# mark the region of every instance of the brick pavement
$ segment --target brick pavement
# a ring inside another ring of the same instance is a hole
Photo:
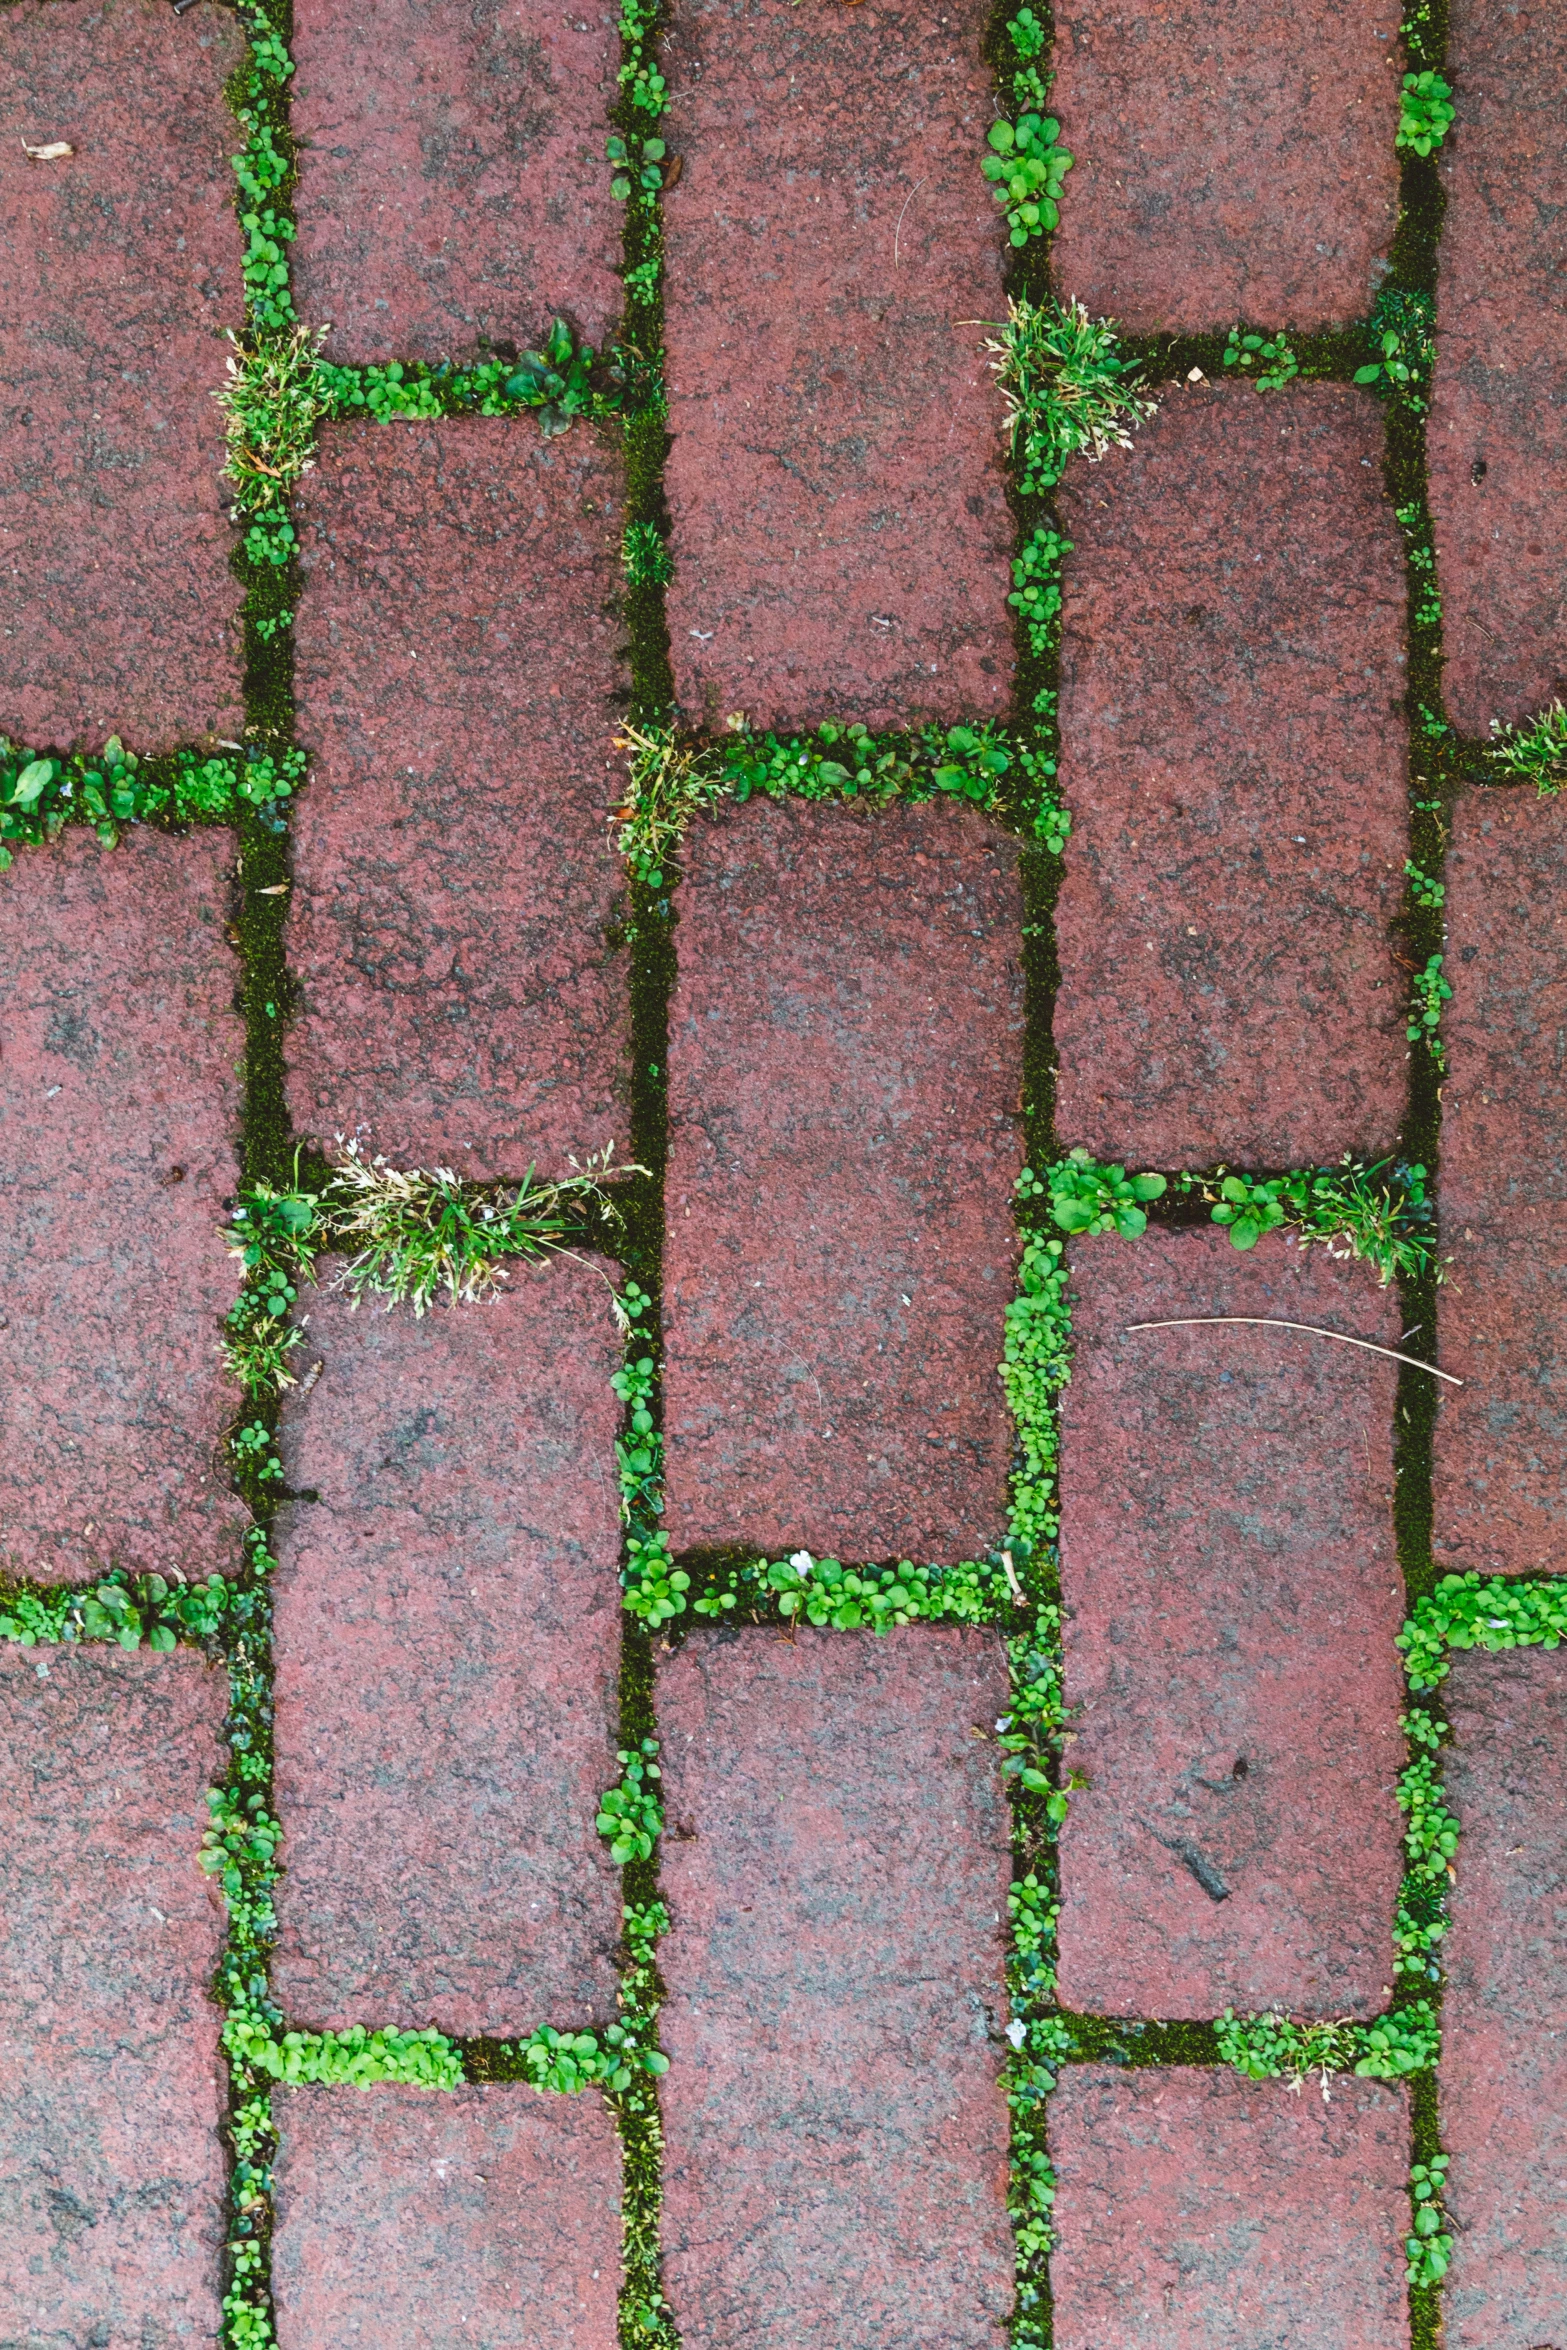
[[[114,1564],[197,1573],[232,1563],[245,1513],[226,1487],[219,1445],[240,1396],[218,1363],[218,1318],[234,1300],[238,1278],[219,1231],[223,1202],[238,1178],[232,1138],[240,1101],[235,1066],[243,1035],[231,1005],[238,971],[226,934],[230,860],[221,835],[178,842],[138,832],[111,855],[78,830],[41,856],[22,859],[0,885],[0,966],[7,1010],[0,1074],[0,1188],[10,1240],[0,1267],[0,1555],[14,1571],[77,1581]]]
[[[771,0],[702,0],[677,18],[668,47],[673,104],[668,133],[686,168],[667,205],[670,458],[667,477],[676,570],[668,608],[677,691],[689,714],[712,725],[741,710],[762,726],[849,712],[869,725],[1002,714],[1012,674],[1012,632],[1005,604],[1011,535],[991,397],[972,321],[1001,311],[1000,254],[989,193],[974,164],[991,113],[977,0],[953,0],[946,16],[887,0],[868,12]]]
[[[0,1917],[0,2338],[20,2344],[168,2343],[216,2336],[224,2163],[219,2126],[218,2013],[203,1994],[220,1949],[222,1919],[191,1859],[206,1814],[202,1791],[219,1766],[223,1677],[193,1656],[36,1655],[10,1647],[0,1652]]]
[[[620,2156],[613,2121],[596,2095],[546,2098],[531,2090],[471,2087],[445,2095],[385,2085],[368,2092],[307,2088],[280,2095],[275,2282],[279,2350],[333,2350],[350,2341],[369,2340],[406,2350],[437,2342],[457,2349],[525,2340],[533,2350],[614,2350],[619,2243]]]
[[[325,1141],[360,1128],[398,1163],[449,1164],[465,1177],[521,1176],[536,1156],[550,1173],[626,1134],[623,1094],[628,1015],[624,963],[607,936],[623,887],[604,821],[613,785],[606,738],[616,718],[615,548],[620,526],[618,464],[585,429],[545,444],[527,419],[333,428],[302,497],[305,586],[298,629],[300,733],[316,761],[297,836],[289,955],[304,1001],[290,1040],[290,1105],[298,1128]],[[546,585],[555,618],[541,634],[535,600]]]
[[[1468,734],[1484,736],[1493,721],[1519,722],[1567,689],[1567,595],[1559,533],[1550,526],[1567,496],[1567,354],[1556,326],[1567,241],[1567,142],[1562,133],[1560,92],[1567,61],[1567,25],[1556,11],[1517,7],[1508,0],[1452,0],[1449,19],[1458,120],[1441,162],[1446,196],[1437,363],[1430,426],[1431,499],[1444,595],[1445,695],[1454,721]]]
[[[243,718],[237,618],[241,591],[230,574],[220,481],[222,423],[208,395],[224,381],[222,330],[241,324],[240,235],[227,199],[232,126],[221,92],[244,50],[232,15],[205,4],[181,21],[151,0],[23,0],[7,11],[0,98],[0,416],[0,645],[5,663],[0,728],[45,744],[120,735],[133,750],[163,749],[202,733],[235,734]],[[23,148],[61,141],[75,150],[67,159],[33,163]]]
[[[1125,458],[1068,479],[1059,502],[1068,539],[1062,636],[1062,788],[1075,820],[1056,919],[1062,975],[1053,1031],[1061,1066],[1057,1117],[1064,1142],[1158,1166],[1202,1166],[1223,1157],[1266,1166],[1386,1151],[1396,1134],[1404,1091],[1403,986],[1387,929],[1400,900],[1405,853],[1404,584],[1398,533],[1380,481],[1380,413],[1366,393],[1324,384],[1267,395],[1232,385],[1174,390]]]
[[[1020,1160],[1020,908],[1014,846],[976,816],[937,804],[863,816],[784,805],[750,807],[695,835],[681,901],[681,970],[671,1014],[667,1419],[669,1526],[677,1548],[738,1541],[867,1559],[896,1554],[950,1560],[990,1546],[1003,1529],[1008,1437],[995,1367],[1015,1252],[1006,1197]]]
[[[1402,2241],[1407,2229],[1408,2116],[1403,2092],[1377,2083],[1340,2082],[1327,2104],[1315,2093],[1201,2068],[1126,2072],[1086,2066],[1068,2073],[1052,2105],[1052,2145],[1059,2176],[1060,2251],[1054,2261],[1056,2345],[1067,2350],[1234,2350],[1261,2342],[1312,2344],[1312,2350],[1403,2350],[1410,2338],[1404,2302]]]
[[[1557,335],[1560,32],[1527,0],[1453,0],[1450,136],[1394,238],[1398,79],[1421,58],[1372,0],[1065,0],[1053,32],[894,0],[579,9],[300,6],[297,71],[248,18],[148,0],[16,0],[0,41],[0,2337],[28,2344],[1560,2348],[1561,1677],[1555,1653],[1460,1658],[1446,1688],[1452,1851],[1442,2043],[1408,2084],[1215,2063],[1324,2025],[1341,2057],[1424,2028],[1390,2000],[1401,1822],[1395,1630],[1433,1566],[1560,1572],[1560,809],[1480,788],[1491,717],[1535,712],[1561,684]],[[628,422],[471,413],[327,426],[292,506],[303,560],[267,570],[242,672],[212,393],[242,276],[226,157],[274,172],[250,282],[345,362],[464,358],[536,339],[558,310],[602,345],[627,273]],[[218,1367],[238,1273],[221,1227],[242,1175],[321,1191],[310,1146],[361,1129],[395,1164],[456,1174],[446,1232],[613,1140],[650,1169],[499,1303],[358,1313],[292,1258],[305,1344],[246,1395]],[[1071,543],[1055,680],[1015,683],[1005,445],[980,349],[1010,285],[1050,283],[1137,332],[1286,327],[1308,367],[1265,397],[1237,379],[1159,384],[1160,412],[1096,468],[1074,459],[1052,519]],[[1026,854],[1018,802],[709,808],[631,883],[614,844],[627,745],[672,696],[707,735],[750,720],[1002,721],[1049,762],[1073,819],[1064,864]],[[1012,1187],[1076,1144],[1141,1169],[1411,1153],[1436,1173],[1449,1281],[1381,1286],[1270,1234],[1238,1253],[1178,1192],[1152,1230],[1030,1259],[1025,1298]],[[111,854],[15,744],[143,748],[292,728],[312,758],[298,799],[236,831],[133,828]],[[755,1553],[975,1562],[979,1623],[819,1628],[756,1598]],[[1445,684],[1393,507],[1422,493],[1419,413],[1349,382],[1382,283],[1435,292],[1440,354],[1428,432]],[[1050,253],[1010,248],[978,162],[1007,77],[1052,73],[1073,164]],[[1446,1064],[1407,1044],[1411,803],[1445,902]],[[1126,1323],[1250,1310],[1434,1357],[1466,1381],[1440,1397],[1431,1476],[1419,1373],[1305,1334]],[[1405,2280],[1411,2162],[1449,2155],[1447,2286]],[[191,1645],[122,1653],[107,1569],[162,1579],[136,1605],[184,1609]],[[616,1804],[630,1861],[595,1830],[618,1753],[648,1742]],[[596,1251],[640,1290],[623,1356]],[[617,199],[604,149],[662,138]]]
[[[1364,316],[1386,270],[1397,210],[1398,14],[1383,0],[1249,0],[1217,12],[1193,0],[1062,0],[1056,12],[1057,80],[1050,97],[1076,161],[1052,259],[1063,291],[1135,331],[1224,330],[1239,320],[1263,328],[1317,329]]]
[[[1436,1431],[1434,1548],[1444,1564],[1514,1573],[1559,1574],[1567,1570],[1567,1368],[1562,1335],[1567,1273],[1567,1157],[1559,1106],[1567,1025],[1566,810],[1528,797],[1470,794],[1457,810],[1450,861],[1449,956],[1457,987],[1449,1032],[1442,1177],[1444,1232],[1454,1263],[1440,1303],[1444,1353],[1469,1384],[1442,1396]]]
[[[1400,1862],[1394,1784],[1404,1753],[1397,1726],[1402,1697],[1392,1643],[1404,1610],[1391,1526],[1393,1366],[1347,1348],[1278,1330],[1193,1328],[1128,1333],[1127,1324],[1183,1315],[1269,1315],[1396,1343],[1397,1301],[1366,1272],[1268,1236],[1242,1256],[1220,1231],[1081,1241],[1073,1250],[1076,1364],[1064,1405],[1061,1572],[1067,1618],[1066,1687],[1076,1734],[1067,1759],[1088,1785],[1073,1798],[1061,1846],[1061,1993],[1069,2006],[1118,2015],[1213,2016],[1226,2009],[1372,2015],[1385,2005]]]
[[[482,0],[455,16],[417,0],[342,8],[308,0],[297,12],[294,45],[299,74],[292,119],[302,142],[295,286],[306,314],[333,322],[328,355],[351,363],[470,357],[482,343],[535,344],[560,311],[598,348],[619,311],[620,224],[603,165],[603,126],[618,62],[614,10],[602,4],[561,11]]]
[[[1563,1842],[1567,1835],[1567,1677],[1559,1654],[1523,1651],[1512,1655],[1458,1657],[1444,1693],[1454,1736],[1446,1786],[1462,1826],[1462,1865],[1453,1896],[1441,2083],[1446,2142],[1452,2151],[1451,2202],[1457,2245],[1446,2306],[1453,2350],[1533,2350],[1557,2332],[1567,2292],[1567,2058],[1562,2042],[1558,1980]]]
[[[662,1961],[669,1979],[665,2210],[667,2285],[686,2350],[716,2350],[733,2342],[831,2337],[885,2350],[896,2344],[1000,2350],[1011,2282],[1005,2206],[1006,2118],[990,2043],[1001,2022],[1001,1935],[1008,1870],[1006,1813],[983,1736],[1007,1698],[1004,1662],[995,1636],[946,1629],[841,1635],[761,1629],[700,1635],[659,1671],[670,1829],[663,1877],[675,1921]]]
[[[318,1496],[290,1509],[279,1549],[276,1742],[278,1795],[291,1827],[275,1982],[289,2013],[315,2028],[344,2026],[369,2014],[407,2028],[435,2021],[456,2032],[525,2033],[549,2017],[585,2020],[613,2013],[619,1889],[592,1822],[599,1790],[614,1776],[615,1566],[618,1533],[612,1450],[618,1415],[609,1382],[618,1360],[604,1283],[593,1266],[566,1264],[518,1274],[507,1295],[482,1310],[436,1309],[423,1319],[362,1308],[331,1292],[313,1305],[309,1333],[326,1366],[316,1390],[289,1413],[283,1456],[292,1486]]]

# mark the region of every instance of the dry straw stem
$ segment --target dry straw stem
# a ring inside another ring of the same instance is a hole
[[[1456,1386],[1465,1384],[1462,1379],[1399,1351],[1325,1328],[1272,1317],[1215,1316],[1178,1318],[1125,1326],[1125,1333],[1181,1327],[1222,1326],[1273,1327],[1321,1337],[1410,1365]]]

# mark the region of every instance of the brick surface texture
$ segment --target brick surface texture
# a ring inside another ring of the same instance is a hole
[[[1130,453],[1069,478],[1059,500],[1068,539],[1062,643],[1062,788],[1074,820],[1057,915],[1062,984],[1055,1014],[1060,1134],[1104,1157],[1167,1167],[1229,1161],[1268,1167],[1390,1150],[1403,1108],[1405,975],[1393,959],[1389,926],[1400,905],[1406,849],[1402,546],[1381,486],[1382,413],[1368,395],[1337,385],[1260,396],[1247,387],[1173,389]]]
[[[1384,274],[1397,211],[1398,11],[1377,0],[1245,0],[1218,10],[1199,0],[1063,0],[1056,10],[1056,78],[1049,100],[1074,159],[1052,255],[1061,291],[1131,332],[1226,329],[1237,322],[1307,331],[1364,317]]]
[[[677,1548],[745,1540],[778,1550],[798,1543],[847,1558],[963,1559],[995,1542],[1004,1523],[1010,1436],[996,1370],[1016,1248],[1007,1203],[1020,1157],[1020,906],[1014,845],[974,814],[936,803],[873,814],[765,802],[693,831],[681,899],[680,968],[671,1016],[671,1149],[665,1270],[667,1521]]]
[[[606,819],[612,792],[609,739],[615,720],[620,475],[609,448],[584,427],[548,443],[528,417],[335,429],[301,497],[306,584],[298,625],[300,734],[316,760],[297,823],[289,955],[305,1001],[290,1042],[290,1106],[296,1127],[325,1141],[359,1127],[398,1165],[444,1163],[466,1177],[521,1176],[535,1159],[550,1173],[627,1133],[621,1097],[628,1022],[624,960],[605,935],[623,886]]]
[[[599,1792],[614,1779],[618,1515],[613,1453],[618,1407],[608,1382],[620,1359],[604,1286],[591,1263],[518,1271],[505,1297],[479,1308],[353,1312],[341,1294],[313,1301],[309,1331],[326,1367],[311,1396],[291,1406],[284,1453],[291,1485],[320,1497],[290,1510],[277,1585],[277,1790],[289,1837],[274,1980],[290,2017],[316,2028],[364,2020],[498,2034],[613,2014],[619,1883],[593,1825]]]
[[[26,851],[0,883],[0,982],[7,1013],[0,1063],[0,1221],[9,1237],[0,1261],[0,1563],[46,1580],[80,1580],[114,1564],[199,1574],[232,1562],[246,1513],[226,1486],[221,1440],[240,1397],[219,1364],[220,1318],[234,1299],[238,1276],[221,1231],[224,1202],[235,1188],[240,1026],[232,1008],[236,964],[225,938],[230,843],[223,833],[182,842],[137,832],[110,855],[84,830],[73,830],[46,851]]]
[[[158,750],[203,733],[237,734],[242,715],[237,617],[241,592],[227,565],[231,538],[220,501],[223,425],[211,395],[225,379],[221,330],[241,323],[240,234],[230,199],[235,125],[221,94],[246,45],[231,13],[205,4],[180,19],[152,0],[23,0],[5,12],[0,122],[0,731],[43,745],[120,735],[132,749]],[[76,151],[54,162],[29,161],[23,148],[63,141]]]
[[[1056,2350],[1256,2350],[1263,2344],[1326,2350],[1407,2350],[1403,2241],[1408,2231],[1409,2119],[1403,2090],[1355,2078],[1335,2082],[1330,2103],[1281,2081],[1253,2082],[1222,2069],[1117,2071],[1092,2065],[1067,2071],[1050,2107],[1058,2245],[1051,2262]]]
[[[790,0],[697,0],[676,16],[667,46],[672,105],[667,136],[685,168],[666,205],[666,339],[672,446],[666,476],[676,566],[668,609],[677,692],[689,714],[710,722],[742,710],[763,725],[848,713],[869,724],[1002,715],[1008,699],[1014,644],[1005,602],[1012,537],[995,403],[975,321],[1002,315],[1003,222],[977,164],[993,110],[981,5],[963,0],[939,16],[906,0],[880,0],[874,8],[797,9]]]
[[[274,2270],[279,2350],[340,2350],[349,2343],[373,2342],[387,2350],[496,2350],[525,2342],[530,2350],[615,2350],[620,2243],[620,2151],[615,2123],[596,2093],[551,2097],[521,2086],[469,2087],[447,2094],[384,2085],[366,2092],[305,2088],[275,2098],[280,2137]]]
[[[1218,1230],[1079,1241],[1073,1249],[1075,1371],[1064,1404],[1062,1566],[1068,1703],[1079,1709],[1067,1761],[1089,1784],[1074,1794],[1061,1842],[1060,1990],[1064,2005],[1123,2016],[1213,2017],[1225,2008],[1366,2016],[1385,2007],[1400,1856],[1394,1785],[1404,1760],[1394,1638],[1404,1611],[1391,1519],[1394,1366],[1358,1350],[1274,1329],[1192,1328],[1129,1333],[1133,1323],[1190,1315],[1272,1316],[1397,1343],[1396,1293],[1380,1291],[1369,1272],[1267,1236],[1245,1256]]]
[[[1557,1574],[1567,1571],[1567,1121],[1562,1090],[1567,1071],[1567,806],[1512,791],[1471,794],[1458,808],[1448,866],[1447,967],[1456,990],[1444,1024],[1450,1066],[1445,1083],[1441,1197],[1443,1241],[1453,1260],[1439,1303],[1443,1366],[1466,1379],[1465,1388],[1441,1391],[1435,1450],[1435,1549],[1443,1564],[1498,1572]]]
[[[1561,99],[1567,68],[1567,18],[1560,10],[1511,0],[1450,0],[1448,70],[1459,115],[1444,144],[1441,168],[1447,199],[1441,262],[1438,350],[1428,441],[1431,501],[1444,609],[1444,691],[1450,716],[1463,732],[1484,736],[1494,719],[1517,723],[1567,690],[1567,567],[1559,519],[1567,499],[1567,346],[1561,330],[1562,272],[1567,263],[1567,136]]]
[[[424,0],[300,0],[292,46],[299,70],[292,122],[301,140],[295,280],[302,315],[333,323],[327,356],[352,363],[476,356],[481,343],[536,344],[561,312],[599,349],[620,309],[621,210],[611,197],[603,150],[619,60],[615,10],[603,1],[563,11],[532,0],[481,0],[455,13]]]
[[[1455,2248],[1446,2298],[1446,2338],[1452,2350],[1531,2350],[1560,2339],[1567,2300],[1567,2046],[1562,2033],[1563,1853],[1567,1846],[1567,1670],[1559,1652],[1528,1650],[1500,1656],[1460,1655],[1442,1692],[1453,1733],[1444,1764],[1447,1796],[1462,1825],[1457,1878],[1452,1895],[1440,2080],[1443,2144],[1451,2153],[1448,2205],[1455,2227]]]
[[[221,1913],[196,1865],[227,1698],[225,1676],[192,1655],[35,1652],[0,1646],[0,2088],[0,2340],[22,2346],[145,2345],[147,2350],[217,2338],[224,2176],[219,2099],[218,2011],[205,1996],[222,1938]]]
[[[670,1822],[662,1877],[674,1924],[660,1960],[671,1994],[662,2025],[673,2065],[663,2084],[665,2286],[686,2350],[730,2350],[735,2343],[842,2342],[863,2350],[1001,2350],[1011,2298],[1011,2239],[1005,2211],[1007,2114],[998,2084],[1002,1936],[1010,1871],[1007,1812],[984,1740],[1007,1695],[1004,1656],[997,1636],[930,1627],[874,1636],[756,1629],[699,1635],[661,1666],[658,1689]]]

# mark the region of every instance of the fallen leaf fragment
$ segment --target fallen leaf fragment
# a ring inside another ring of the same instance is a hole
[[[71,144],[61,139],[41,145],[35,146],[23,142],[24,155],[31,160],[48,162],[72,157],[75,151]]]

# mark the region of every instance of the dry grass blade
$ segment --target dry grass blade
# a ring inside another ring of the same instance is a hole
[[[1219,1326],[1275,1327],[1321,1337],[1407,1364],[1456,1386],[1463,1386],[1464,1380],[1402,1352],[1322,1327],[1271,1317],[1210,1316],[1176,1318],[1126,1326],[1126,1333],[1179,1327]]]

